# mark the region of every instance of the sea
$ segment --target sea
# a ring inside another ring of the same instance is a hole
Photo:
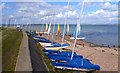
[[[118,43],[118,25],[81,25],[81,36],[84,37],[85,37],[85,41],[98,45],[102,45],[107,46],[109,45],[111,47],[116,46],[117,48],[119,44]],[[36,24],[34,25],[35,24],[31,25],[32,26],[25,28],[27,29],[31,29],[33,31],[45,31],[45,26],[47,25],[40,24]],[[69,34],[73,34],[76,28],[76,25],[74,24],[73,24],[69,25],[70,30],[69,28]],[[60,25],[61,35],[63,33],[64,25]],[[56,34],[57,32],[57,27],[58,27],[56,23],[55,27],[54,31],[55,31]],[[52,24],[50,32],[52,33],[53,29],[53,25]]]

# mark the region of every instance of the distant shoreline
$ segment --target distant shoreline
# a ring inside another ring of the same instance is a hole
[[[81,26],[120,26],[120,24],[81,24]],[[15,25],[23,25],[24,26],[28,24],[7,24],[8,25],[14,26]],[[44,25],[42,24],[47,25],[45,23],[41,24],[29,24],[32,25]],[[6,24],[2,24],[2,26],[5,26]],[[77,25],[75,24],[68,24],[71,25]],[[59,25],[63,25],[65,24],[61,24]],[[58,24],[60,23],[55,23]],[[49,24],[49,23],[48,22],[48,24]]]
[[[105,48],[116,49],[116,51],[119,47],[120,49],[120,47],[116,46],[118,47],[115,46],[114,48],[112,44],[112,48],[110,44],[109,46],[107,45],[100,45],[86,41],[87,40],[78,40],[76,40],[81,42],[77,42],[78,45],[82,45],[92,47],[99,47],[103,48],[101,47]],[[72,41],[69,39],[67,39],[71,37],[67,36],[66,35],[65,40],[72,42],[74,42],[74,40]]]

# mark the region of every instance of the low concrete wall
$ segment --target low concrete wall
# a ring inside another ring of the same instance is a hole
[[[15,71],[32,71],[32,68],[31,61],[29,48],[28,37],[26,33],[25,32],[24,30],[23,33],[23,37],[20,47],[17,61]]]

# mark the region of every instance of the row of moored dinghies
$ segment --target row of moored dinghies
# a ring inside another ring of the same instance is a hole
[[[78,20],[75,32],[74,32],[72,37],[70,39],[76,40],[74,42],[74,43],[73,47],[72,52],[65,50],[64,51],[62,50],[70,46],[71,45],[63,42],[63,41],[60,43],[56,43],[58,42],[51,41],[47,38],[42,37],[37,35],[32,36],[34,40],[35,40],[40,43],[40,46],[41,44],[44,48],[43,51],[45,52],[47,57],[52,61],[51,63],[55,68],[64,69],[74,70],[85,71],[91,71],[100,70],[100,66],[98,65],[92,64],[89,60],[85,58],[81,55],[77,55],[74,51],[75,49],[76,41],[80,39],[85,39],[85,37],[81,37],[80,34],[81,29],[80,24],[80,17],[79,20]],[[42,33],[44,34],[48,34],[48,35],[50,34],[51,22],[48,27],[48,24],[46,24],[46,28],[45,32]],[[58,30],[57,34],[60,35],[60,24],[58,24]],[[81,17],[83,9],[84,4],[84,0],[83,2],[82,7],[80,14]],[[63,34],[62,40],[64,40],[65,30],[65,28],[64,29],[63,33],[62,36]],[[64,26],[64,28],[65,26],[66,28],[66,22]],[[53,33],[54,35],[54,30],[52,35],[54,36]],[[68,7],[69,5],[69,0],[68,2]],[[69,29],[67,29],[67,33],[69,30]],[[30,32],[26,32],[29,33],[30,35]],[[69,28],[69,25],[68,27]]]

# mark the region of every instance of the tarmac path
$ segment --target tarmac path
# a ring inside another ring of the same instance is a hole
[[[35,41],[33,39],[29,38],[28,41],[29,39],[29,47],[31,59],[32,67],[33,71],[44,72],[44,73],[48,73],[48,70],[42,58],[42,56],[39,51],[39,50],[35,45]]]

